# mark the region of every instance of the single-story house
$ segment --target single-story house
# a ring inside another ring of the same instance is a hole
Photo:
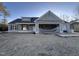
[[[66,32],[70,32],[70,24],[67,22],[63,20],[57,16],[52,12],[51,11],[47,11],[46,13],[39,17],[23,17],[19,19],[16,19],[8,23],[8,31],[15,32],[29,32],[42,33],[46,32],[51,33],[49,32],[53,33],[51,32],[57,32],[61,33]]]
[[[74,32],[79,32],[79,19],[77,19],[70,22],[70,27],[73,31]]]

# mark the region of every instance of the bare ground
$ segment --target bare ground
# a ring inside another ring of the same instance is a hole
[[[19,33],[21,34],[17,33],[2,33],[4,34],[0,34],[0,56],[79,56],[79,37],[59,37],[54,34],[33,34]]]

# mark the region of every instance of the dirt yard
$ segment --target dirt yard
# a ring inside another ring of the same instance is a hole
[[[0,56],[53,56],[51,55],[55,56],[53,55],[60,56],[66,56],[64,55],[70,56],[72,56],[75,55],[73,56],[78,55],[79,57],[79,37],[59,37],[54,34],[33,34],[19,33],[21,34],[17,33],[3,33],[5,34],[0,34]]]

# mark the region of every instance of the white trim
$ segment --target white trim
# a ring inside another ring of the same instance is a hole
[[[17,24],[36,24],[34,23],[14,23]]]

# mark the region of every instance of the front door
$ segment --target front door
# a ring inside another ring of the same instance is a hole
[[[23,30],[27,30],[27,26],[25,25],[23,25]]]

